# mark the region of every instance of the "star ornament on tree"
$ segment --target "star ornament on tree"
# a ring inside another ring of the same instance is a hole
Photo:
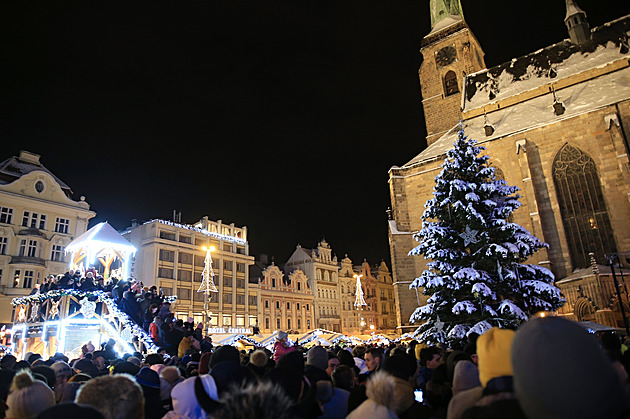
[[[464,241],[464,245],[467,247],[471,243],[476,243],[479,241],[476,236],[477,236],[478,230],[471,230],[469,226],[466,226],[465,231],[459,235]]]

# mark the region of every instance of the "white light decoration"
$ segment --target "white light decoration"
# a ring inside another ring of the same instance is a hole
[[[203,249],[206,250],[206,254],[204,262],[204,268],[202,272],[202,282],[197,292],[204,292],[207,296],[211,292],[218,292],[217,288],[213,281],[214,273],[212,266],[213,262],[212,260],[211,253],[215,249],[211,246]]]
[[[354,275],[357,279],[356,284],[356,296],[354,306],[358,309],[363,306],[367,306],[367,305],[364,299],[364,294],[361,285],[360,277],[361,279],[362,275]]]
[[[148,224],[153,222],[157,222],[175,227],[189,230],[201,233],[208,236],[216,238],[220,240],[232,242],[239,244],[245,245],[247,241],[242,238],[226,235],[213,232],[190,225],[187,225],[159,219],[149,221],[148,221],[143,224]]]

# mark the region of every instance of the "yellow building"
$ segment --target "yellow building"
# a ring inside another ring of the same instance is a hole
[[[178,318],[192,317],[196,323],[203,322],[206,310],[206,294],[198,291],[202,283],[202,275],[206,253],[203,247],[215,247],[212,256],[213,281],[219,291],[210,293],[207,305],[209,325],[214,333],[251,332],[252,327],[258,325],[258,284],[249,284],[249,266],[254,263],[254,258],[248,254],[247,227],[237,227],[232,224],[224,224],[220,221],[210,221],[205,217],[193,225],[179,223],[163,220],[152,220],[140,225],[134,225],[121,234],[138,249],[131,267],[131,275],[140,280],[147,286],[155,285],[163,291],[165,295],[177,295],[178,299],[171,309]]]
[[[391,274],[384,261],[372,268],[366,260],[358,267],[353,267],[351,259],[346,255],[342,260],[339,275],[342,308],[341,312],[342,324],[342,332],[347,335],[357,335],[374,333],[387,334],[395,333],[397,325],[393,280]],[[359,274],[363,292],[363,296],[366,306],[356,307],[356,284]]]
[[[314,299],[306,276],[302,270],[298,269],[285,273],[273,263],[261,271],[260,290],[260,328],[262,333],[272,333],[277,330],[287,331],[291,333],[302,333],[312,330],[314,323]]]
[[[0,323],[12,323],[12,312],[11,299],[29,294],[36,284],[40,284],[48,274],[62,274],[68,270],[68,258],[65,254],[65,246],[87,230],[88,221],[96,215],[82,196],[78,202],[71,199],[72,192],[70,188],[41,164],[39,155],[22,150],[18,157],[12,157],[0,163]]]

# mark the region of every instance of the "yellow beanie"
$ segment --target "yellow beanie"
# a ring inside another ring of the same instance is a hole
[[[513,371],[511,361],[511,347],[515,334],[514,330],[502,329],[494,327],[478,338],[477,343],[478,366],[479,370],[479,378],[482,386],[486,387],[488,381],[494,378],[504,376],[513,376]]]

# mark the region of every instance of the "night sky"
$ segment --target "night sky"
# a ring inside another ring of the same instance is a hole
[[[425,132],[417,74],[421,39],[430,31],[429,1],[205,1],[108,2],[46,0],[0,2],[0,142],[0,161],[24,149],[40,154],[43,164],[71,187],[76,201],[82,194],[97,214],[89,226],[105,220],[120,230],[130,225],[130,220],[171,219],[173,209],[181,211],[184,223],[192,223],[204,216],[249,228],[250,254],[269,254],[280,264],[288,258],[297,244],[312,248],[324,236],[340,259],[347,253],[355,262],[389,260],[386,210],[390,203],[386,172],[391,166],[404,164],[425,148]],[[486,52],[486,65],[492,66],[567,38],[564,0],[515,2],[492,0],[462,0],[465,18]],[[592,27],[630,13],[629,1],[578,0]]]

